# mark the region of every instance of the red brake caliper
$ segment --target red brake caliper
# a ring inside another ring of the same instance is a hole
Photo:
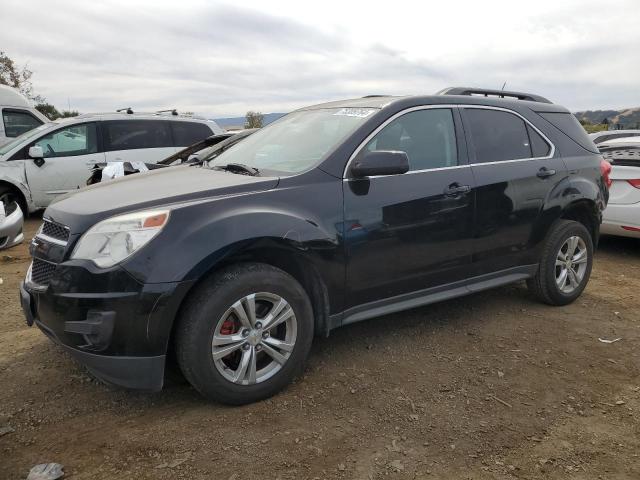
[[[236,330],[236,326],[234,321],[232,319],[228,319],[223,322],[223,323],[220,329],[220,334],[225,335],[230,335],[234,334]]]

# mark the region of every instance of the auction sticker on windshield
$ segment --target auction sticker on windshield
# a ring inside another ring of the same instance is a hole
[[[337,116],[346,116],[364,118],[370,115],[376,111],[376,109],[364,108],[343,108],[333,114]]]

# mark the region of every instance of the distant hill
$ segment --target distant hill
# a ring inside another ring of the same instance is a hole
[[[223,128],[236,127],[244,127],[245,117],[243,116],[241,117],[237,117],[219,118],[214,120],[217,124]],[[264,119],[263,124],[266,125],[276,120],[285,115],[285,113],[268,113],[264,115]]]
[[[608,123],[618,125],[627,128],[640,128],[640,107],[618,110],[590,110],[581,112],[577,112],[574,114],[579,120],[583,120],[593,124],[597,124]]]

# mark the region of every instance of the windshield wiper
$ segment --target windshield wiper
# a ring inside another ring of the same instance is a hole
[[[255,176],[259,176],[259,169],[244,164],[236,163],[231,163],[224,165],[217,165],[212,168],[227,171],[234,173]]]

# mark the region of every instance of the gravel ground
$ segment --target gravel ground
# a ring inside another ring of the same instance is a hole
[[[638,342],[640,321],[640,241],[605,237],[598,252],[590,284],[581,298],[570,306],[555,308],[536,303],[519,284],[334,330],[329,339],[316,339],[305,376],[271,400],[235,409],[207,403],[186,384],[174,382],[158,394],[134,393],[102,386],[35,328],[27,328],[20,310],[17,290],[29,264],[26,244],[0,253],[0,470],[0,479],[21,479],[36,463],[57,462],[64,464],[67,479],[367,479],[388,478],[487,479],[491,478],[564,479],[640,479],[640,370]],[[26,222],[28,237],[34,234],[38,219]],[[597,338],[622,340],[607,345]]]

